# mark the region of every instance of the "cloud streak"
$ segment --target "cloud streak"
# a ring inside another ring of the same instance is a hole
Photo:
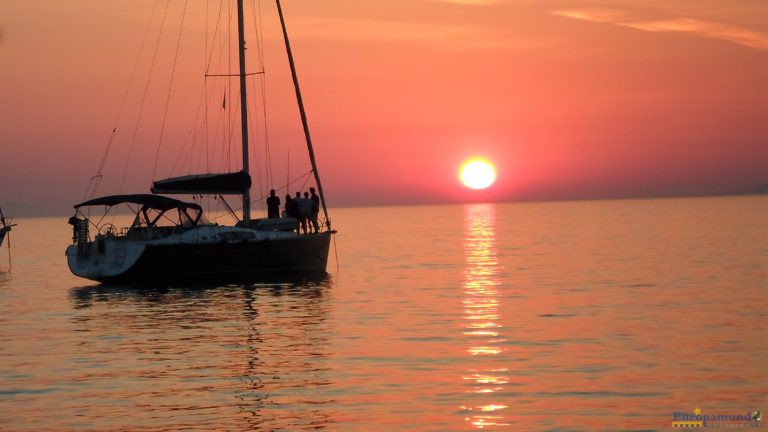
[[[361,41],[385,43],[403,43],[407,44],[420,43],[447,49],[516,49],[523,50],[544,48],[552,43],[547,40],[527,38],[523,39],[510,37],[492,28],[479,26],[414,22],[385,21],[352,19],[333,19],[313,17],[305,17],[298,20],[294,33],[298,37],[304,37],[314,39],[327,39]]]
[[[500,2],[497,0],[431,0],[435,2],[446,3],[465,5],[476,6],[485,6],[495,4]]]
[[[759,50],[768,50],[768,34],[757,31],[749,30],[736,26],[709,21],[681,17],[677,17],[653,20],[633,18],[629,11],[608,9],[570,9],[568,10],[558,10],[551,13],[554,15],[574,19],[602,23],[607,23],[643,31],[654,32],[681,33],[713,39],[723,40]]]

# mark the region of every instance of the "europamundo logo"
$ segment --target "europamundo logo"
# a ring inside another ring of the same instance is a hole
[[[753,428],[758,428],[762,427],[762,415],[761,411],[749,412],[745,414],[702,414],[702,410],[698,407],[694,409],[692,414],[680,412],[673,412],[673,418],[672,427],[677,428],[700,428],[704,427],[715,428],[742,428],[746,427]]]

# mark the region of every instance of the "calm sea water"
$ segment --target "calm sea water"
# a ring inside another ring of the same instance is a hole
[[[290,283],[148,289],[98,285],[69,275],[63,254],[71,233],[65,219],[20,219],[12,234],[12,268],[5,247],[0,256],[0,430],[145,430],[348,430],[352,431],[583,430],[670,430],[673,412],[736,414],[768,409],[768,197],[721,198],[340,209],[334,211],[340,271],[332,258],[328,278]]]

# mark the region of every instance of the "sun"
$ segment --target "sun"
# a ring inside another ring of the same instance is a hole
[[[462,183],[467,187],[473,189],[485,189],[493,185],[496,179],[496,171],[492,163],[484,159],[474,158],[464,162],[460,168],[459,177]]]

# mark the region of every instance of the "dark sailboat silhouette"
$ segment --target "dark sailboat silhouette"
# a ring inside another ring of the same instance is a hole
[[[6,219],[0,207],[0,245],[1,247],[7,235],[11,230],[12,227],[17,225],[11,223],[11,219]],[[10,242],[9,247],[10,249]]]
[[[276,1],[311,165],[325,219],[324,227],[317,234],[298,234],[298,221],[291,217],[272,219],[251,219],[250,200],[251,179],[249,171],[248,124],[246,93],[245,45],[242,0],[237,0],[237,6],[241,130],[243,167],[240,172],[213,173],[176,177],[155,181],[150,194],[116,195],[91,199],[75,205],[76,214],[69,221],[73,226],[73,243],[66,252],[69,267],[74,275],[103,282],[143,283],[208,279],[234,279],[272,276],[285,273],[308,273],[325,272],[331,238],[333,234],[315,157],[280,1]],[[200,205],[154,194],[182,194],[241,195],[243,202],[242,219],[232,227],[207,222]],[[103,205],[107,210],[123,205],[129,207],[135,216],[130,226],[119,230],[114,225],[94,223],[83,209]],[[97,231],[91,239],[91,227]]]

